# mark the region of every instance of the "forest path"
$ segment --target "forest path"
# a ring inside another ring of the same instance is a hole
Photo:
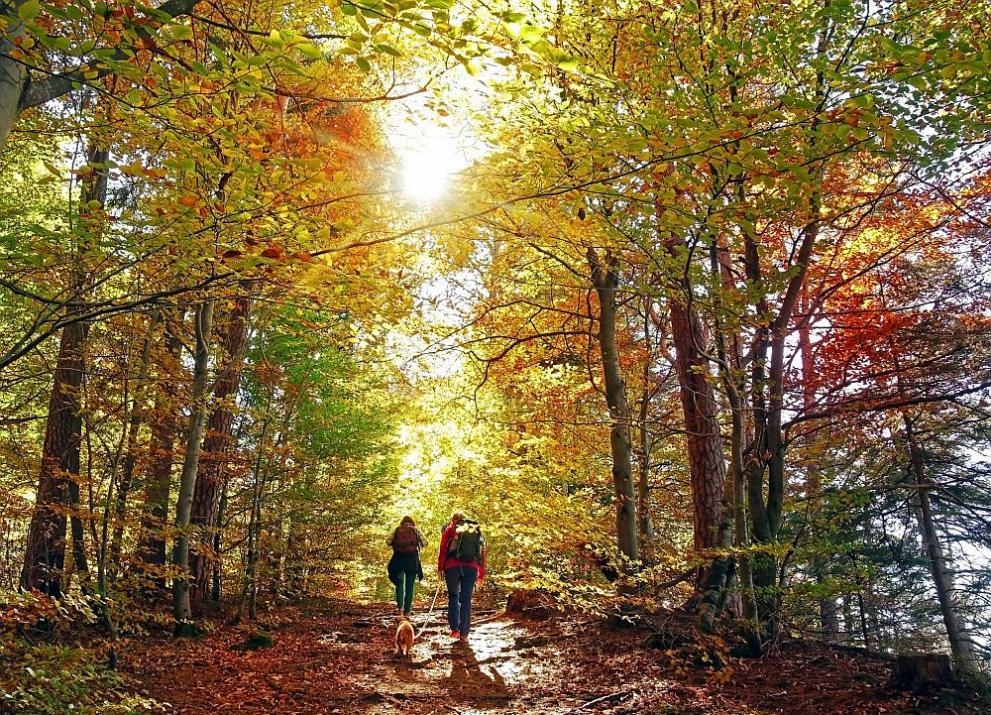
[[[735,660],[716,670],[692,647],[661,651],[642,648],[643,631],[613,627],[594,619],[567,615],[545,621],[517,620],[495,612],[479,613],[468,644],[451,642],[441,609],[413,615],[419,634],[411,661],[394,656],[394,615],[388,604],[364,606],[351,602],[312,601],[299,606],[286,606],[261,614],[260,622],[274,638],[273,646],[249,652],[240,647],[252,629],[212,621],[212,631],[199,640],[175,639],[163,635],[124,639],[119,646],[121,665],[131,689],[167,705],[163,712],[185,715],[445,715],[524,715],[648,714],[653,715],[787,715],[951,713],[973,715],[990,712],[982,706],[946,702],[888,690],[889,661],[807,641],[796,641],[764,659]]]
[[[542,713],[641,712],[637,704],[652,692],[699,704],[700,690],[666,680],[655,657],[631,670],[630,654],[641,650],[631,643],[593,642],[579,634],[585,626],[577,621],[546,623],[517,622],[503,615],[479,613],[468,643],[452,642],[442,612],[413,614],[418,636],[411,661],[395,656],[393,612],[381,604],[361,610],[354,604],[311,603],[299,608],[285,608],[266,615],[274,646],[253,651],[239,649],[249,631],[239,627],[219,627],[199,640],[162,640],[136,648],[124,646],[122,662],[138,691],[170,706],[166,711],[188,715],[267,714],[289,715],[360,714],[439,715],[446,712],[467,715]],[[623,681],[636,678],[637,688],[624,688]],[[710,712],[693,708],[676,712]]]

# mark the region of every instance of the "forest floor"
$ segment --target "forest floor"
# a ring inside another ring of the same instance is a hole
[[[503,613],[481,613],[467,643],[451,642],[440,610],[413,616],[420,632],[411,661],[393,656],[394,619],[388,606],[319,601],[267,612],[262,623],[273,638],[273,646],[252,651],[239,648],[251,630],[215,622],[213,631],[198,640],[148,639],[127,640],[120,653],[122,666],[135,691],[167,704],[166,711],[186,715],[322,715],[340,712],[357,715],[471,715],[625,713],[704,715],[875,713],[975,715],[989,710],[954,692],[925,697],[890,690],[887,686],[891,665],[888,661],[809,642],[787,644],[759,660],[728,658],[720,669],[691,666],[683,652],[642,648],[644,632],[610,625],[599,619],[569,616],[539,621],[513,619]]]

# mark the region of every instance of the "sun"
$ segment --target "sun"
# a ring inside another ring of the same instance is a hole
[[[440,133],[424,134],[410,141],[401,151],[401,187],[403,195],[410,201],[423,205],[432,204],[446,195],[458,172],[466,168],[468,163],[456,136]]]

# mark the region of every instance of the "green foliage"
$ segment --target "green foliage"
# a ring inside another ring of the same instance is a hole
[[[165,712],[169,709],[155,700],[132,693],[120,674],[97,664],[100,656],[93,649],[60,645],[42,645],[32,646],[10,636],[0,638],[0,661],[4,664],[0,672],[0,688],[4,691],[2,707],[13,712],[30,713],[34,715],[64,715],[69,712],[87,715],[137,715],[144,713]]]

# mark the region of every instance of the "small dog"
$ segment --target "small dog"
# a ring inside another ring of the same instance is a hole
[[[402,656],[408,659],[412,659],[412,649],[414,641],[414,632],[413,625],[407,616],[399,616],[397,622],[397,627],[395,636],[396,656]]]

